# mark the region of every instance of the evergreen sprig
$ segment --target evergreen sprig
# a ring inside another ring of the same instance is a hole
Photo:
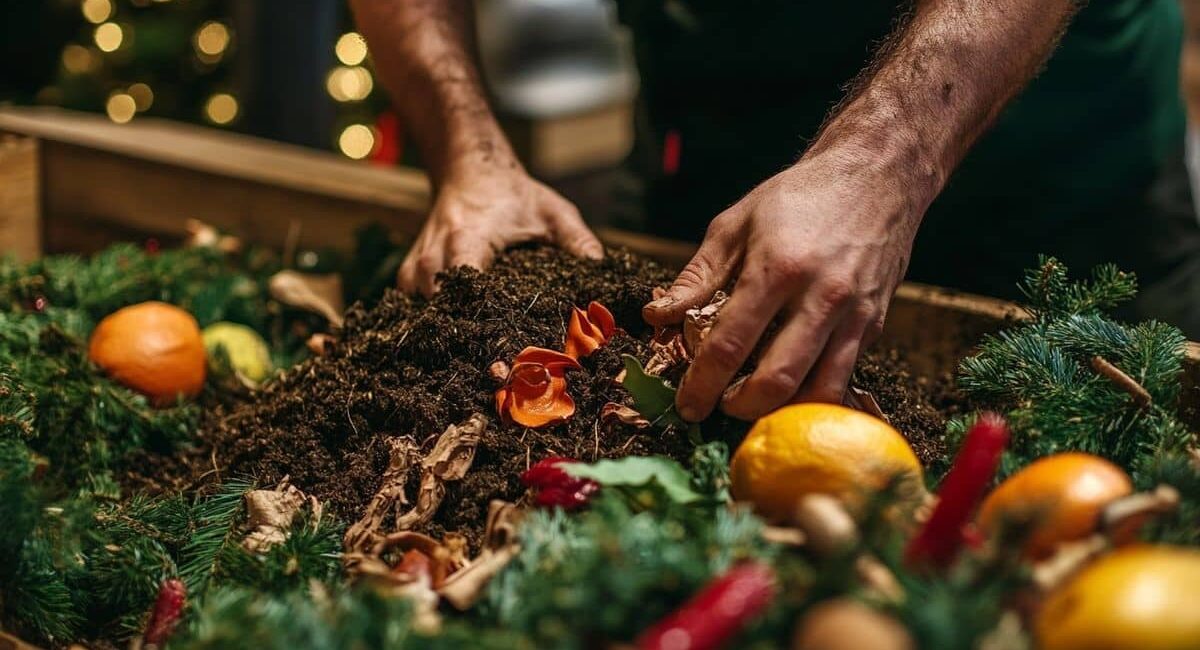
[[[534,639],[539,647],[590,648],[594,639],[627,640],[680,604],[707,580],[743,558],[772,556],[772,548],[760,539],[760,520],[742,511],[681,506],[664,499],[652,500],[659,508],[639,512],[615,492],[603,491],[588,512],[574,517],[558,511],[537,511],[522,525],[522,553],[488,587],[488,608],[500,625]]]
[[[1021,288],[1029,298],[1032,320],[984,338],[978,353],[961,361],[959,369],[959,386],[971,397],[989,407],[1005,411],[1015,435],[1002,467],[1004,475],[1038,457],[1061,451],[1078,450],[1103,456],[1129,468],[1145,455],[1183,451],[1192,436],[1176,415],[1186,338],[1175,328],[1156,321],[1127,326],[1112,319],[1102,312],[1133,296],[1136,289],[1135,277],[1110,266],[1098,267],[1089,281],[1071,282],[1066,267],[1053,258],[1043,258],[1041,267],[1029,272]],[[1137,399],[1097,368],[1098,359],[1121,370],[1144,390],[1149,400]],[[964,420],[950,424],[949,435],[954,439],[966,429]]]

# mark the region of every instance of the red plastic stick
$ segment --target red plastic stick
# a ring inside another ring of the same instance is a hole
[[[944,479],[938,493],[939,500],[928,520],[910,542],[906,550],[906,560],[910,566],[924,564],[944,567],[953,561],[964,542],[963,530],[993,479],[1009,439],[1009,430],[1003,418],[995,413],[983,413],[969,430],[950,470]]]
[[[737,566],[712,581],[677,610],[644,632],[636,641],[638,650],[715,650],[723,645],[767,608],[775,592],[775,578],[773,570],[767,565],[756,562],[748,562]]]

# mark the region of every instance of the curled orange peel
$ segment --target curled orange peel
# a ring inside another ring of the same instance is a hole
[[[586,311],[577,307],[573,308],[564,345],[566,354],[576,359],[587,356],[606,343],[617,331],[614,318],[609,310],[600,303],[592,301]]]
[[[566,391],[565,370],[580,367],[575,359],[557,351],[529,346],[516,356],[505,385],[496,391],[495,396],[497,410],[503,419],[533,428],[540,427],[567,419],[575,412],[575,403]]]

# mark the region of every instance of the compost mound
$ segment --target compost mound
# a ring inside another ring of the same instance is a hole
[[[448,483],[445,497],[433,520],[423,531],[435,535],[455,530],[476,545],[490,499],[518,500],[524,492],[519,476],[530,464],[550,455],[589,460],[638,454],[662,454],[686,461],[692,448],[683,431],[640,430],[618,422],[601,422],[600,411],[607,402],[629,403],[629,396],[615,382],[625,353],[646,359],[650,330],[639,315],[653,288],[668,283],[674,275],[654,263],[623,251],[611,251],[600,261],[580,260],[549,247],[523,247],[504,252],[487,273],[464,267],[442,274],[441,291],[429,301],[391,290],[374,308],[351,307],[337,341],[326,354],[303,362],[241,404],[210,416],[200,435],[201,448],[173,471],[185,473],[176,484],[210,484],[224,477],[251,476],[265,486],[289,477],[292,484],[314,495],[347,521],[356,520],[379,487],[388,461],[388,437],[404,436],[418,443],[424,455],[448,425],[461,423],[476,411],[489,417],[470,470],[462,480]],[[623,331],[566,376],[577,411],[571,419],[539,430],[500,422],[493,399],[497,383],[487,369],[495,360],[509,361],[527,345],[561,350],[571,309],[596,300],[608,307]],[[889,355],[884,362],[869,362],[860,367],[860,380],[890,389],[878,400],[886,413],[917,409],[929,417],[895,421],[926,456],[936,450],[925,442],[940,433],[941,423],[925,389],[905,370],[899,356]],[[418,491],[419,471],[410,472],[406,492],[411,498]]]

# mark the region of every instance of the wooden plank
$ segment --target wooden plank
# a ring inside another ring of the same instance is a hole
[[[82,148],[119,155],[168,167],[186,169],[275,187],[422,214],[429,204],[429,184],[423,173],[409,168],[385,168],[349,160],[334,154],[213,129],[150,118],[138,119],[128,124],[118,125],[100,116],[47,108],[0,108],[0,131],[33,136],[45,141],[72,144]]]
[[[198,218],[250,240],[280,248],[294,223],[299,229],[299,243],[304,246],[351,249],[356,228],[372,222],[381,222],[401,236],[412,236],[420,226],[420,214],[398,210],[393,205],[373,203],[331,194],[301,191],[237,177],[169,165],[78,145],[50,141],[44,143],[45,207],[48,222],[46,248],[49,252],[89,252],[107,245],[107,233],[157,237],[167,241],[183,237],[186,218]]]
[[[39,143],[33,138],[21,136],[0,136],[0,253],[10,254],[21,260],[32,260],[42,253],[42,235],[40,190]]]

